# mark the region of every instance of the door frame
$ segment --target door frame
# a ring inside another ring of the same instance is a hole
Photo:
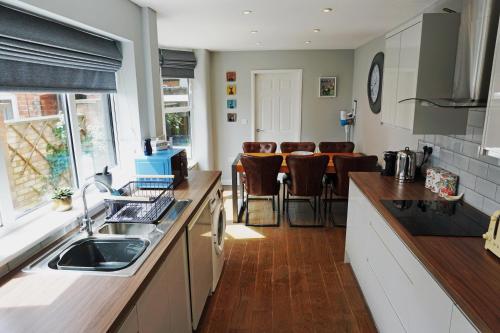
[[[256,83],[256,76],[259,74],[280,74],[284,73],[296,75],[296,79],[300,81],[298,88],[298,96],[296,96],[297,100],[298,110],[298,123],[297,127],[294,132],[294,141],[301,141],[301,130],[302,108],[302,87],[303,83],[302,78],[303,69],[281,69],[279,70],[255,70],[251,71],[251,140],[255,142],[256,136],[256,102],[255,104],[256,97],[256,91],[255,87]]]

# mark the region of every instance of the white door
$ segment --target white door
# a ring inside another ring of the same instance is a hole
[[[300,140],[301,112],[302,86],[302,70],[286,70],[281,71],[260,71],[254,73],[254,89],[255,137],[256,141],[270,141],[279,142]]]

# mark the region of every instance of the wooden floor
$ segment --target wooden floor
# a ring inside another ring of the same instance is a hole
[[[345,229],[329,226],[322,228],[293,228],[282,222],[281,227],[246,227],[242,224],[228,225],[225,250],[226,264],[217,290],[209,300],[197,332],[376,332],[374,324],[349,264],[344,264]],[[259,220],[272,219],[270,204],[263,202],[252,203],[250,219]]]

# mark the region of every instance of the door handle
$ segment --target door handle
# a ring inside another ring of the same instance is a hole
[[[265,130],[257,128],[256,131],[257,132],[262,132]]]

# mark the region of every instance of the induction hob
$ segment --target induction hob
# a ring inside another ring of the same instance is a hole
[[[477,210],[471,206],[462,202],[438,201],[412,200],[381,200],[382,203],[407,230],[414,236],[445,236],[468,237],[481,237],[487,230],[489,225],[490,219],[487,215]]]

